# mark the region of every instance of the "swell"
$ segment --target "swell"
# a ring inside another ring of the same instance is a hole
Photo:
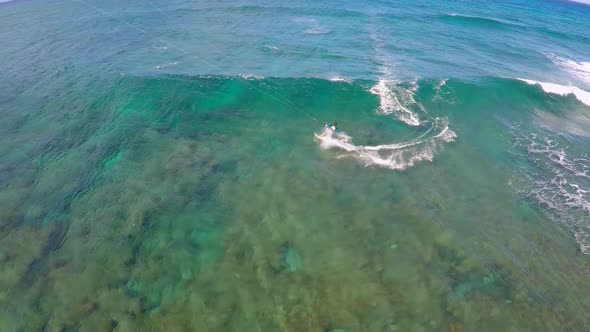
[[[564,32],[556,30],[552,28],[544,27],[530,27],[531,30],[538,33],[555,38],[555,39],[560,41],[565,40],[580,42],[585,43],[590,43],[590,37],[584,36],[579,34],[575,34],[570,32]]]
[[[259,77],[252,75],[240,76],[163,74],[161,75],[128,77],[117,84],[119,91],[135,91],[139,89],[156,90],[164,87],[171,90],[182,89],[203,95],[220,93],[227,85],[234,85],[243,90],[242,94],[248,99],[245,95],[268,97],[279,104],[293,106],[288,104],[304,105],[326,94],[349,94],[374,99],[374,112],[386,115],[391,115],[411,126],[419,125],[422,117],[426,120],[436,117],[429,114],[432,101],[451,104],[460,104],[470,100],[475,95],[485,96],[492,102],[513,103],[517,109],[523,98],[538,97],[530,100],[538,107],[542,107],[543,103],[558,100],[567,103],[573,101],[583,107],[590,106],[587,97],[590,92],[578,87],[547,82],[534,81],[526,78],[510,78],[488,77],[466,80],[452,78],[444,79],[419,79],[414,81],[360,80],[348,79],[344,80],[307,77],[294,78],[280,77]],[[308,105],[316,117],[322,110],[314,110],[314,105]],[[166,92],[159,90],[155,95],[160,95]],[[290,111],[301,111],[301,107]]]
[[[455,25],[472,28],[482,28],[502,30],[511,30],[527,32],[532,32],[562,40],[569,40],[587,43],[590,43],[590,38],[586,36],[577,33],[565,32],[557,30],[553,27],[539,26],[507,21],[501,19],[472,15],[467,15],[452,13],[447,14],[441,14],[436,16],[437,19]]]
[[[83,151],[66,160],[77,167],[70,171],[79,181],[70,181],[68,188],[58,187],[36,192],[22,201],[23,205],[35,201],[43,201],[49,208],[42,211],[47,216],[66,214],[71,199],[85,193],[103,173],[93,165],[108,164],[117,149],[113,142],[123,142],[148,128],[164,135],[197,138],[209,141],[215,137],[238,135],[248,128],[255,129],[257,124],[277,122],[270,128],[285,127],[309,143],[313,138],[314,130],[330,118],[341,116],[340,108],[362,99],[354,111],[357,120],[363,121],[368,117],[378,117],[379,122],[397,122],[397,128],[411,128],[413,135],[406,139],[392,138],[391,132],[377,131],[375,139],[362,141],[362,136],[354,131],[354,124],[349,125],[351,137],[344,134],[318,138],[319,147],[336,151],[336,158],[354,158],[366,166],[397,170],[403,170],[432,161],[454,147],[453,141],[463,136],[460,124],[465,122],[462,112],[469,107],[485,107],[499,116],[514,120],[522,110],[532,114],[539,109],[574,111],[573,105],[586,111],[586,105],[578,101],[575,94],[546,92],[541,85],[534,85],[515,79],[487,77],[477,81],[420,79],[413,82],[381,82],[374,80],[335,81],[313,78],[265,78],[224,76],[156,75],[121,78],[102,95],[94,96],[102,102],[80,100],[79,114],[67,121],[57,119],[50,126],[62,126],[50,136],[55,138],[33,150],[35,158],[48,159],[69,151]],[[547,143],[547,148],[538,146],[547,142],[544,137],[534,138],[534,142],[523,146],[526,154],[535,154],[546,159],[542,165],[550,176],[557,177],[562,168],[570,168],[562,185],[551,187],[553,183],[545,174],[531,176],[531,183],[546,183],[541,187],[532,187],[528,197],[540,199],[539,205],[547,204],[546,198],[558,197],[551,203],[557,219],[563,220],[572,207],[579,213],[587,213],[590,199],[585,192],[590,189],[590,185],[581,182],[590,172],[586,167],[587,157]],[[4,160],[21,169],[34,165],[29,159],[23,160],[23,152],[15,150],[7,153]],[[576,223],[575,233],[581,245],[590,245],[585,235],[590,235],[590,229]],[[56,232],[46,251],[61,244],[61,232]],[[30,141],[39,136],[39,131],[21,132],[14,135],[30,135]],[[417,124],[403,117],[411,113],[419,115]],[[257,131],[252,129],[244,139],[257,139]],[[291,120],[297,121],[297,128],[290,127]],[[15,171],[14,177],[29,175]],[[56,170],[64,168],[58,163],[52,168]],[[65,100],[72,100],[71,96],[63,96]],[[7,141],[11,139],[11,133],[6,134]],[[335,154],[325,153],[328,158]],[[107,110],[113,113],[106,117]],[[574,220],[568,226],[573,227]]]
[[[590,106],[590,92],[580,87],[569,84],[561,84],[557,82],[550,82],[538,81],[527,78],[513,77],[515,78],[506,78],[489,76],[468,80],[451,79],[445,80],[446,93],[448,97],[458,103],[467,100],[472,99],[473,95],[486,94],[489,101],[508,104],[520,109],[523,102],[523,98],[526,98],[528,103],[537,107],[543,107],[555,102],[557,100],[561,102],[566,103],[573,101],[582,107],[586,107]],[[529,110],[534,111],[533,106]]]
[[[470,15],[465,15],[453,13],[443,14],[436,16],[442,20],[454,24],[458,24],[466,26],[474,27],[495,28],[522,28],[524,27],[520,24],[498,19],[480,16]]]
[[[321,12],[323,16],[352,17],[350,18],[366,16],[363,12],[354,10],[344,9],[338,9],[327,7],[315,7],[275,6],[245,5],[236,5],[234,6],[207,6],[200,8],[180,8],[174,9],[175,12],[180,13],[196,13],[196,12],[205,14],[211,11],[218,11],[224,14],[242,14],[246,15],[250,14],[257,15],[261,14],[276,15],[296,15],[317,16],[318,12]]]

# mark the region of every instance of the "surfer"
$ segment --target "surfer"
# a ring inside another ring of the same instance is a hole
[[[324,124],[324,131],[319,136],[319,137],[323,137],[327,135],[331,135],[330,136],[337,130],[337,124],[335,121],[334,123],[326,124]]]

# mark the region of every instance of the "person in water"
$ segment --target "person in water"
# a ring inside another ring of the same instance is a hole
[[[324,128],[328,128],[332,130],[332,131],[336,131],[337,127],[337,123],[335,121],[334,123],[326,124],[325,123]]]
[[[334,123],[326,124],[324,124],[324,132],[319,136],[322,137],[329,133],[331,134],[335,132],[336,132],[337,128],[337,124],[335,121]]]

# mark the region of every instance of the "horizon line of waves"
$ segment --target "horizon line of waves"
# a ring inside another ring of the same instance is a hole
[[[573,77],[581,80],[586,83],[590,84],[590,62],[577,61],[563,57],[558,56],[554,54],[550,54],[546,57],[561,69],[573,76]]]
[[[585,155],[572,157],[568,154],[567,148],[556,141],[536,133],[517,133],[517,128],[513,128],[515,139],[514,147],[521,151],[512,153],[524,159],[527,163],[531,163],[534,167],[521,167],[522,178],[511,180],[511,185],[517,193],[532,201],[535,205],[541,208],[552,221],[562,224],[573,236],[582,254],[590,254],[590,157]],[[514,182],[518,183],[518,187],[513,186]]]
[[[436,118],[426,132],[414,139],[406,142],[371,146],[356,145],[352,142],[352,138],[345,133],[334,133],[326,130],[324,136],[314,134],[323,149],[338,149],[347,152],[337,158],[351,157],[355,158],[363,162],[367,166],[373,166],[397,170],[404,170],[415,165],[419,162],[424,161],[428,161],[432,162],[437,151],[441,148],[444,143],[448,143],[454,141],[457,136],[455,132],[450,129],[448,119],[444,118]],[[430,135],[433,131],[437,134]]]
[[[552,83],[546,82],[542,82],[528,79],[520,78],[515,78],[518,80],[526,83],[530,85],[535,85],[540,86],[543,91],[547,93],[555,94],[563,96],[570,95],[570,94],[574,96],[582,103],[590,107],[590,92],[575,86],[568,86]]]
[[[369,92],[375,95],[378,95],[380,99],[380,105],[379,109],[381,113],[386,115],[393,114],[400,120],[411,126],[419,126],[421,123],[419,116],[409,108],[412,107],[419,107],[422,111],[422,106],[414,100],[414,93],[417,88],[417,84],[414,81],[413,86],[411,89],[403,88],[400,84],[390,80],[380,79],[374,86],[370,88]]]

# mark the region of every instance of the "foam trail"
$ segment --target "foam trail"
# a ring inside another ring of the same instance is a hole
[[[321,147],[325,149],[331,149],[336,148],[346,152],[342,157],[350,156],[360,160],[367,166],[374,166],[386,168],[394,170],[403,170],[413,166],[421,161],[432,161],[437,150],[443,142],[451,142],[456,138],[456,134],[448,127],[448,120],[437,118],[429,129],[419,137],[407,142],[372,146],[355,145],[352,141],[351,137],[342,132],[337,132],[327,129],[320,135],[315,134],[316,139],[320,142]]]
[[[539,85],[545,92],[550,93],[556,94],[564,96],[567,95],[572,94],[581,102],[589,106],[590,106],[590,92],[586,91],[574,86],[566,86],[552,83],[542,82],[527,79],[519,78],[517,79],[531,85]]]
[[[378,83],[372,87],[369,91],[374,94],[380,96],[380,111],[384,114],[394,114],[402,121],[409,125],[414,126],[420,125],[420,120],[417,114],[412,111],[409,107],[411,105],[415,105],[416,103],[413,97],[413,91],[402,88],[393,82],[385,79],[380,79]]]
[[[562,224],[572,233],[582,253],[590,255],[590,157],[582,155],[571,156],[566,146],[546,136],[534,133],[525,134],[518,129],[514,130],[516,141],[514,147],[518,149],[517,156],[523,158],[528,162],[534,164],[535,168],[522,168],[522,176],[511,181],[511,185],[516,184],[515,190],[525,197],[531,199],[542,208],[553,220]]]
[[[409,108],[415,105],[420,106],[414,99],[414,90],[405,89],[395,80],[394,65],[395,61],[386,52],[386,43],[382,35],[377,31],[375,27],[371,27],[369,33],[371,40],[372,40],[377,62],[381,63],[380,70],[381,74],[378,82],[368,91],[380,97],[380,105],[379,109],[382,114],[393,114],[400,120],[411,126],[416,126],[420,125],[420,117]],[[413,87],[417,87],[415,81]]]
[[[547,56],[551,61],[565,71],[577,78],[580,79],[586,83],[590,84],[590,62],[579,62],[569,59],[561,57],[552,54]]]

